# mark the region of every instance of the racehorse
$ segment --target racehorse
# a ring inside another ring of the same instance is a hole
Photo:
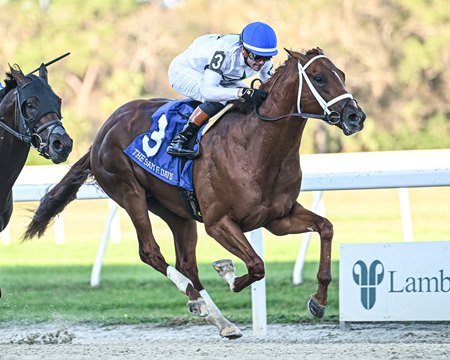
[[[297,202],[302,178],[299,151],[303,131],[308,117],[319,118],[342,129],[346,136],[362,130],[365,114],[345,86],[345,75],[324,54],[321,49],[316,48],[303,53],[288,51],[288,58],[260,88],[268,92],[268,97],[258,110],[250,111],[238,101],[235,108],[226,113],[202,138],[201,145],[203,155],[193,163],[193,180],[206,232],[225,248],[244,262],[248,272],[236,277],[231,260],[219,260],[212,265],[228,283],[232,292],[238,292],[265,276],[264,262],[255,252],[243,233],[263,227],[276,235],[310,232],[319,232],[321,244],[317,291],[308,302],[310,312],[317,317],[322,318],[327,302],[327,291],[331,278],[331,247],[333,228],[330,221],[306,209]],[[118,108],[101,127],[89,151],[75,163],[63,179],[44,196],[25,234],[26,239],[43,234],[48,224],[76,196],[77,190],[92,175],[106,193],[127,211],[136,229],[141,260],[172,280],[181,292],[187,295],[189,311],[195,315],[205,316],[208,321],[217,326],[222,337],[235,338],[241,336],[241,330],[223,316],[200,282],[196,261],[197,230],[195,221],[181,200],[177,188],[148,173],[124,155],[124,149],[139,135],[149,131],[151,115],[168,99],[133,100]],[[152,233],[148,210],[160,217],[167,223],[172,232],[175,245],[176,263],[174,268],[166,262]]]
[[[61,121],[61,100],[53,91],[48,83],[47,68],[42,64],[39,69],[39,76],[31,74],[25,76],[17,65],[17,70],[10,66],[10,72],[6,73],[5,87],[0,96],[0,212],[0,233],[8,225],[13,209],[12,188],[26,161],[31,145],[44,157],[50,159],[57,164],[65,161],[72,149],[72,140],[65,131]]]

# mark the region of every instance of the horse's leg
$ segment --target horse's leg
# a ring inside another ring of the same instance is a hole
[[[153,235],[147,205],[145,189],[139,184],[133,172],[124,171],[113,178],[109,175],[102,181],[103,173],[95,172],[95,177],[104,190],[109,195],[122,207],[126,210],[136,230],[139,244],[139,254],[142,261],[168,277],[176,285],[180,292],[184,293],[197,307],[192,306],[194,315],[205,316],[208,314],[206,304],[202,300],[199,291],[195,289],[191,281],[177,270],[166,262]]]
[[[173,234],[176,254],[176,269],[188,277],[192,282],[194,287],[200,292],[202,303],[205,302],[208,309],[208,315],[205,319],[210,323],[218,327],[220,336],[230,339],[240,338],[242,334],[239,328],[224,317],[207,292],[199,280],[196,256],[197,236],[197,226],[195,220],[180,217],[163,206],[154,199],[149,199],[148,204],[149,210],[160,217],[167,223]]]
[[[327,303],[327,296],[328,286],[331,281],[331,249],[333,234],[333,226],[329,220],[314,213],[302,207],[300,204],[296,203],[290,212],[288,216],[271,221],[264,227],[276,235],[283,235],[297,233],[312,232],[314,231],[319,233],[321,242],[320,251],[320,261],[318,273],[317,272],[318,288],[317,293],[312,296],[308,303],[309,310],[315,317],[322,318],[324,314]]]
[[[228,216],[223,217],[212,225],[206,227],[207,232],[227,250],[242,260],[246,265],[248,273],[237,278],[234,274],[234,267],[230,260],[223,260],[215,262],[213,266],[219,273],[230,285],[230,289],[234,292],[238,292],[254,282],[263,278],[265,274],[264,263],[262,259],[256,253],[246,237],[237,223]]]
[[[8,224],[12,215],[13,209],[13,205],[12,190],[10,190],[8,194],[6,199],[5,206],[0,215],[0,232],[4,230]]]
[[[226,338],[231,339],[236,339],[242,336],[242,333],[238,327],[225,318],[219,309],[213,301],[205,289],[204,289],[199,292],[203,298],[208,306],[209,314],[206,319],[213,325],[217,326],[219,329],[219,335]]]

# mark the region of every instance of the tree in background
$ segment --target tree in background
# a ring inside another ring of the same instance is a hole
[[[64,124],[75,139],[75,149],[70,159],[76,159],[84,153],[101,125],[116,108],[131,99],[154,97],[178,97],[167,81],[167,69],[171,59],[186,48],[194,38],[205,33],[239,32],[245,24],[256,20],[268,22],[277,30],[280,49],[306,50],[319,46],[346,73],[348,88],[357,98],[368,115],[365,131],[346,139],[332,127],[324,127],[312,120],[306,130],[310,136],[304,138],[303,152],[315,152],[314,139],[327,139],[328,146],[320,145],[321,151],[360,151],[450,147],[450,84],[450,48],[447,43],[450,30],[450,2],[443,0],[369,0],[365,1],[347,0],[285,0],[274,5],[273,1],[203,0],[151,1],[115,0],[91,1],[71,0],[2,0],[0,4],[0,22],[3,26],[0,41],[0,71],[6,71],[8,63],[18,63],[26,71],[69,50],[73,55],[48,69],[52,84],[63,99]],[[282,50],[275,60],[275,64],[282,64],[287,56]],[[33,153],[28,163],[36,162],[37,155]]]

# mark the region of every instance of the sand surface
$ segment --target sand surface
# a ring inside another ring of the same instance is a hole
[[[22,324],[12,323],[0,325],[0,359],[11,360],[52,359],[74,359],[78,360],[101,359],[233,359],[243,360],[250,359],[387,359],[450,359],[450,324],[398,323],[350,324],[350,330],[344,330],[337,324],[268,325],[266,336],[254,336],[252,326],[240,326],[244,336],[236,340],[221,339],[215,327],[207,325],[164,327],[150,324],[136,325],[122,325],[106,326],[55,322],[38,324]]]

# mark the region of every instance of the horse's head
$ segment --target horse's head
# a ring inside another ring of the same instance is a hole
[[[20,69],[16,69],[10,66],[10,71],[7,75],[6,83],[8,90],[15,90],[7,93],[1,104],[1,110],[6,121],[9,113],[11,118],[10,125],[16,128],[11,130],[13,134],[20,139],[32,145],[44,157],[50,159],[57,164],[65,161],[72,150],[73,141],[66,132],[61,121],[61,100],[53,91],[48,83],[47,70],[43,64],[39,69],[39,76],[33,75],[24,75]]]
[[[305,112],[317,114],[323,113],[325,121],[340,128],[345,135],[351,135],[363,129],[363,126],[366,116],[353,97],[347,90],[345,86],[345,74],[339,69],[324,55],[322,50],[318,48],[309,51],[304,54],[287,50],[290,57],[294,58],[298,61],[299,81],[299,91],[297,105],[299,112]]]

